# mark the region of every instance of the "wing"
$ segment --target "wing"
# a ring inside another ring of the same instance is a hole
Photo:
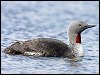
[[[40,39],[35,39],[22,42],[22,41],[17,42],[8,47],[4,50],[6,52],[4,53],[11,54],[22,54],[27,55],[42,56],[62,56],[67,49],[68,51],[68,45],[63,42],[59,40],[47,38],[38,38]]]

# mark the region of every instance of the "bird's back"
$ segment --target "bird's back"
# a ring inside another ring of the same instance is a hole
[[[68,45],[61,41],[56,39],[44,38],[37,38],[39,39],[35,39],[26,41],[19,41],[13,44],[5,49],[4,52],[8,54],[21,54],[26,55],[41,56],[56,56],[54,57],[64,56],[65,55],[65,51],[68,50]]]

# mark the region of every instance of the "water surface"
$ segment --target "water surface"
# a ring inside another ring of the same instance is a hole
[[[8,1],[3,2],[2,0],[1,5],[1,50],[1,73],[4,74],[46,74],[44,73],[51,74],[82,74],[86,73],[91,74],[98,74],[99,72],[99,2],[95,1],[80,1],[76,2],[72,1],[33,1],[26,2],[26,1],[21,2],[17,1],[12,1],[6,2]],[[84,51],[84,56],[82,60],[77,62],[69,61],[65,58],[49,57],[35,57],[29,56],[13,55],[9,55],[2,53],[2,50],[6,47],[7,47],[17,40],[28,40],[30,39],[43,37],[46,38],[55,38],[63,41],[66,43],[68,43],[67,31],[68,24],[74,20],[80,20],[85,21],[90,24],[96,24],[97,26],[91,29],[89,29],[83,32],[82,35],[82,44]]]

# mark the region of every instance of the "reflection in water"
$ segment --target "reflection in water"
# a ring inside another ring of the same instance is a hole
[[[80,66],[82,64],[80,63],[82,60],[82,58],[77,60],[78,59],[71,59],[65,58],[63,59],[65,63],[70,63],[70,66]]]

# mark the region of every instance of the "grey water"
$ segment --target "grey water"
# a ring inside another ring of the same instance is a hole
[[[99,2],[97,1],[2,1],[1,4],[1,73],[4,74],[98,74],[99,72]],[[30,56],[12,55],[4,54],[2,51],[7,47],[15,42],[17,41],[15,40],[23,41],[36,38],[53,38],[58,39],[66,43],[68,43],[67,30],[68,25],[74,20],[79,20],[87,22],[89,24],[96,24],[97,26],[91,29],[89,29],[83,32],[82,35],[82,44],[84,51],[84,56],[81,61],[74,62],[74,61],[67,60],[67,58],[55,57],[36,57]]]

